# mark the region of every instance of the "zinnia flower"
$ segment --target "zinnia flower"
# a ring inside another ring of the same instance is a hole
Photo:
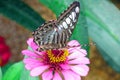
[[[81,77],[79,76],[86,76],[88,74],[89,68],[87,65],[88,64],[90,64],[90,62],[88,58],[86,57],[87,53],[86,50],[82,49],[78,41],[74,40],[71,41],[66,45],[69,46],[61,49],[57,49],[42,51],[41,52],[37,50],[38,46],[33,42],[33,38],[30,38],[27,42],[31,49],[29,50],[27,49],[22,51],[23,55],[25,55],[26,56],[23,61],[25,64],[25,68],[28,70],[30,70],[30,75],[33,76],[41,76],[43,80],[81,80]]]

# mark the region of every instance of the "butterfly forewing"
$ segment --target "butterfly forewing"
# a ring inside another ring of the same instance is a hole
[[[75,1],[76,2],[72,2],[74,3],[69,6],[71,7],[67,7],[69,8],[61,14],[57,20],[58,27],[58,31],[59,31],[63,30],[62,31],[61,35],[62,33],[65,39],[63,39],[61,40],[61,44],[65,44],[69,39],[73,31],[73,29],[74,29],[76,24],[78,20],[79,14],[80,6],[79,2]]]
[[[67,42],[68,42],[69,39],[77,22],[79,15],[80,6],[79,2],[75,1],[76,2],[72,2],[74,3],[69,6],[71,7],[68,7],[68,9],[62,13],[56,21],[50,21],[46,23],[41,26],[35,31],[33,33],[34,42],[43,49],[56,49],[65,47]]]

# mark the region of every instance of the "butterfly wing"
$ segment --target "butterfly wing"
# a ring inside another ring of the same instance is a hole
[[[58,21],[50,21],[46,23],[41,26],[35,31],[33,33],[34,42],[43,49],[56,49],[66,46],[66,43],[71,35],[77,21],[78,20],[79,12],[80,7],[79,2],[73,2],[73,4],[71,4],[69,8],[62,14],[61,15],[57,20]]]
[[[51,49],[55,47],[57,47],[55,43],[57,40],[56,41],[56,36],[55,36],[57,32],[56,25],[55,26],[56,21],[50,21],[46,23],[41,26],[36,30],[33,32],[33,34],[34,42],[39,46],[41,47],[39,48],[47,49]]]
[[[65,38],[59,38],[62,39],[61,42],[63,44],[65,44],[69,39],[73,31],[73,29],[74,29],[76,24],[78,20],[80,8],[80,6],[79,2],[76,1],[74,2],[69,6],[71,7],[67,7],[69,8],[61,14],[57,20],[58,28],[58,32],[62,34],[61,35]]]

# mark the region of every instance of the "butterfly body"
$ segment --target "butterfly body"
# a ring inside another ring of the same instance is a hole
[[[71,7],[68,7],[68,9],[62,13],[60,17],[56,20],[53,20],[46,23],[42,25],[35,31],[33,33],[34,42],[39,46],[40,46],[40,48],[44,50],[49,49],[53,49],[64,48],[66,45],[75,27],[77,20],[78,20],[79,12],[80,7],[79,2],[72,2],[74,3],[69,6]]]

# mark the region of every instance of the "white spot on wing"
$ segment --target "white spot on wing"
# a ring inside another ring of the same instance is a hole
[[[66,22],[63,22],[63,26],[66,30],[68,28],[68,24],[67,26]]]
[[[76,7],[75,9],[76,13],[79,13],[79,7]]]
[[[54,30],[55,31],[51,31],[49,42],[51,44],[53,40],[54,35],[56,31]]]
[[[57,27],[64,28],[62,27],[64,26],[60,25]]]
[[[54,28],[54,31],[57,31],[57,28]]]
[[[76,20],[75,21],[76,13],[74,12],[71,13],[73,21],[75,22]]]
[[[69,28],[68,30],[71,35],[72,33],[70,29]]]
[[[72,26],[73,25],[71,21],[70,26]]]
[[[57,39],[58,33],[55,33],[55,43],[57,43],[58,37]]]
[[[41,45],[43,45],[43,41],[41,41]]]
[[[71,29],[75,28],[73,27],[75,26],[71,26]]]
[[[58,31],[59,35],[62,34],[63,29],[59,26],[61,25],[58,26]]]
[[[71,22],[70,18],[66,18],[67,25],[68,24],[70,24],[70,20]]]
[[[60,24],[58,27],[59,30],[61,30]]]

